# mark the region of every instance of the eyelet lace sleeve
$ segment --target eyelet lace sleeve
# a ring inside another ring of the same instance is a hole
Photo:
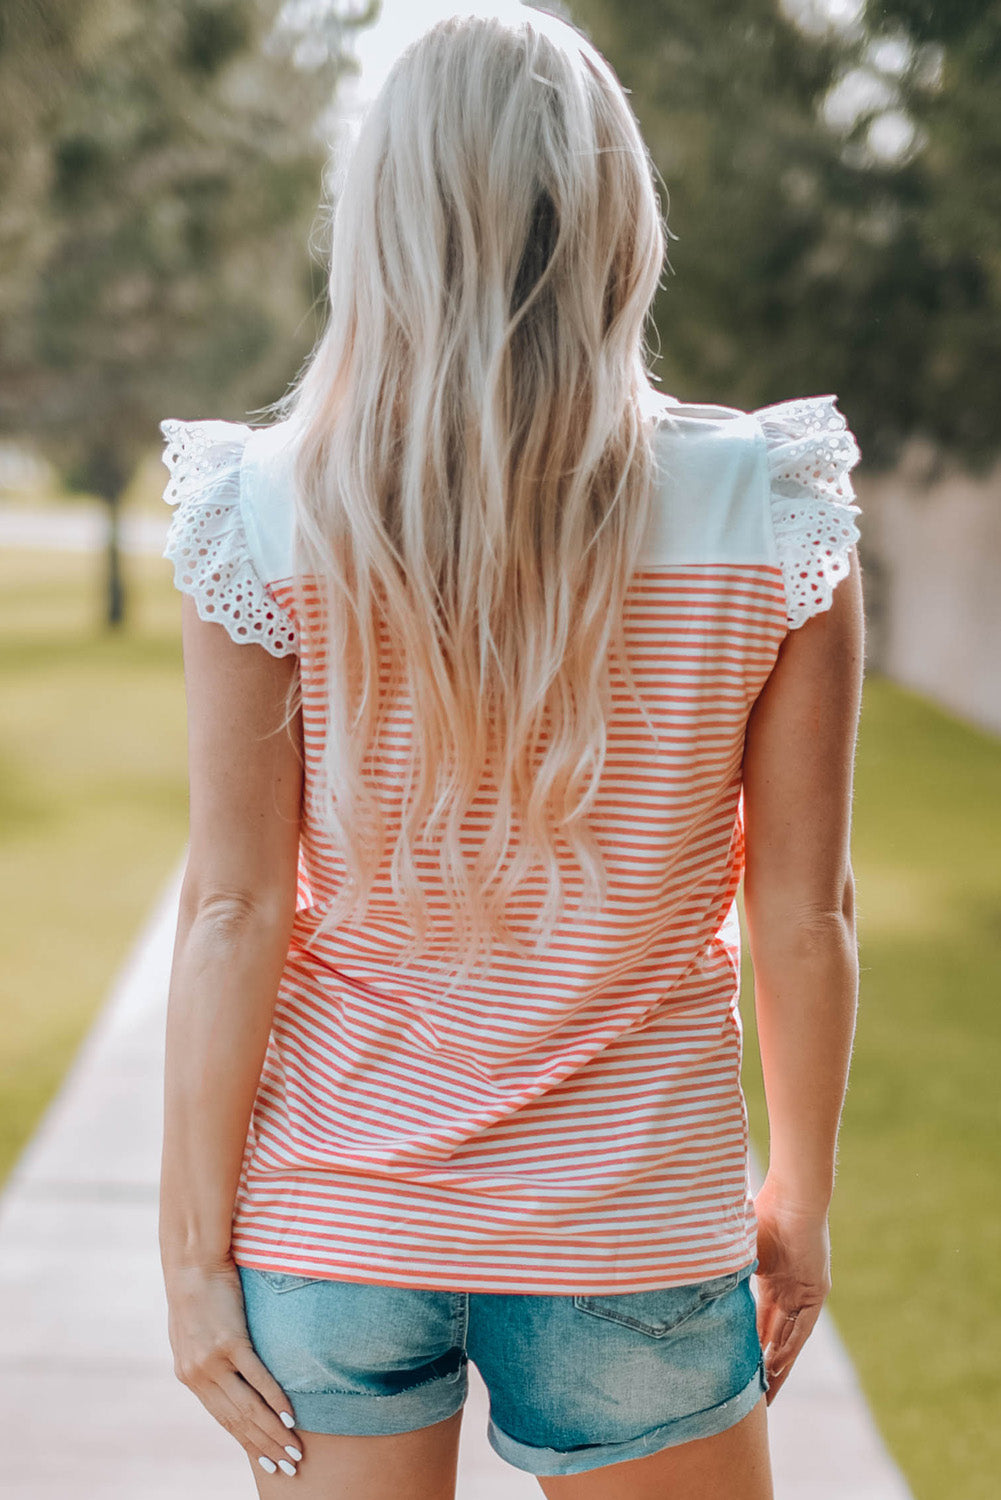
[[[849,475],[862,455],[842,413],[836,409],[836,395],[822,395],[780,402],[755,411],[766,438],[773,529],[785,585],[788,628],[793,629],[831,606],[834,587],[849,572],[849,552],[860,536],[854,517],[861,513]]]
[[[234,642],[256,641],[276,658],[298,651],[298,633],[292,616],[278,604],[256,569],[248,542],[240,502],[240,476],[244,447],[253,429],[244,424],[218,420],[186,421],[167,419],[159,423],[165,442],[163,461],[170,476],[162,498],[175,507],[162,555],[174,564],[174,586],[194,598],[200,619],[222,623]]]

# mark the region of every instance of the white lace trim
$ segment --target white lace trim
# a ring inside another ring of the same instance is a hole
[[[244,446],[252,430],[248,425],[218,420],[184,421],[168,418],[159,424],[166,443],[162,460],[170,475],[163,499],[175,506],[162,556],[174,562],[174,585],[194,598],[200,619],[221,622],[234,642],[256,641],[277,658],[298,651],[298,635],[293,617],[277,603],[253,565],[240,507],[240,470]]]
[[[755,411],[766,437],[773,527],[785,585],[788,627],[792,629],[830,607],[837,582],[849,572],[849,552],[860,536],[854,517],[861,513],[849,475],[862,455],[842,413],[836,409],[836,395],[820,395],[781,402]]]

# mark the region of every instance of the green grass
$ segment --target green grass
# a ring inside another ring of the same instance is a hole
[[[4,960],[0,974],[0,1179],[4,1180],[61,1081],[155,898],[183,852],[187,831],[185,715],[180,640],[180,600],[162,558],[126,557],[129,627],[119,635],[102,626],[100,559],[85,554],[5,549],[0,560],[0,690],[4,706],[0,744],[0,896],[4,917]]]
[[[1001,744],[876,676],[866,682],[857,770],[854,844],[862,973],[858,1032],[841,1136],[838,1182],[832,1213],[833,1279],[829,1308],[852,1356],[881,1430],[919,1500],[993,1500],[1001,1461],[998,1363],[1001,1237],[997,1116],[1001,953]],[[7,934],[0,995],[0,1178],[6,1174],[62,1079],[132,941],[183,849],[187,831],[184,700],[180,645],[180,602],[162,558],[127,558],[131,623],[119,639],[100,624],[100,573],[94,559],[83,555],[7,551],[0,564],[0,681],[5,709],[0,747],[0,890]],[[758,1159],[767,1161],[767,1132],[745,944],[745,1085]]]
[[[854,845],[860,951],[860,1004],[854,1056],[841,1133],[837,1185],[831,1216],[833,1288],[827,1305],[851,1354],[881,1430],[918,1500],[994,1500],[1001,1463],[1001,1376],[999,1372],[1001,1221],[998,1064],[1001,1027],[1001,743],[884,680],[872,676],[866,683],[856,774]],[[746,1090],[758,1160],[767,1163],[767,1129],[745,944]]]

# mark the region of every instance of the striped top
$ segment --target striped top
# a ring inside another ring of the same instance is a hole
[[[829,605],[858,533],[850,473],[860,453],[833,396],[823,394],[746,412],[658,397],[656,498],[644,552],[627,594],[624,624],[629,662],[660,741],[655,743],[617,671],[607,753],[593,824],[608,863],[608,896],[598,920],[565,917],[541,959],[497,956],[445,1001],[425,976],[395,961],[405,942],[386,867],[379,873],[366,922],[316,937],[316,927],[345,873],[339,853],[307,820],[301,830],[297,910],[247,1140],[232,1226],[232,1256],[242,1266],[398,1286],[507,1292],[612,1293],[688,1283],[742,1268],[756,1256],[756,1222],[748,1168],[748,1122],[741,1085],[740,934],[735,900],[744,862],[741,768],[746,720],[787,632]],[[166,421],[162,425],[173,515],[163,555],[174,562],[174,583],[235,638],[299,656],[306,776],[316,775],[322,744],[323,641],[315,619],[297,621],[291,574],[293,501],[286,425]],[[399,807],[411,727],[405,698],[390,700],[370,755],[388,818]],[[538,891],[528,882],[509,920],[526,932]]]

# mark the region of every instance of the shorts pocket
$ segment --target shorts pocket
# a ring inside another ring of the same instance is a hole
[[[742,1278],[741,1271],[734,1271],[693,1284],[617,1294],[574,1294],[573,1305],[581,1311],[637,1331],[653,1338],[661,1338],[674,1331],[702,1308],[736,1288]]]
[[[315,1284],[324,1280],[325,1278],[271,1270],[255,1269],[255,1273],[274,1291],[280,1293],[290,1292],[305,1286]]]

